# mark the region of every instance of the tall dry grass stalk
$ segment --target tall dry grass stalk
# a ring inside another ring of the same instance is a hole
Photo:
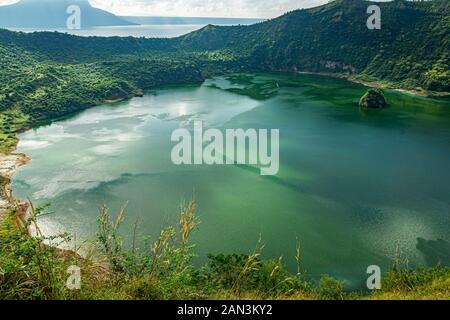
[[[258,258],[261,256],[262,251],[264,247],[261,236],[260,237],[251,255],[249,255],[246,261],[246,262],[238,275],[233,285],[231,290],[234,294],[239,295],[241,291],[241,288],[242,282],[245,276],[249,273],[253,271],[257,271],[260,265],[260,262]]]
[[[180,232],[180,248],[182,253],[186,253],[187,251],[189,238],[191,234],[198,224],[195,214],[197,209],[196,203],[194,199],[191,199],[187,205],[180,204],[179,222]]]
[[[191,248],[189,245],[189,239],[198,222],[195,215],[197,207],[193,198],[186,206],[183,202],[180,206],[178,221],[178,228],[171,226],[165,228],[161,230],[157,239],[149,245],[149,255],[138,251],[136,246],[136,242],[138,222],[134,223],[132,245],[131,251],[124,251],[121,237],[119,235],[119,229],[124,218],[125,212],[125,207],[122,208],[117,217],[113,221],[108,208],[104,204],[100,209],[98,225],[97,239],[102,251],[106,256],[115,271],[126,271],[132,273],[137,271],[147,269],[150,277],[157,277],[170,271],[176,271],[181,272],[186,266],[190,256],[188,253]]]
[[[38,224],[37,217],[38,219],[38,213],[31,200],[29,200],[29,209],[30,207],[29,214],[29,220],[31,223],[31,228],[32,226],[34,233],[38,236],[36,237],[42,238],[45,236],[44,235],[40,228]]]
[[[187,205],[183,201],[180,205],[178,221],[178,235],[176,229],[173,227],[167,227],[161,231],[157,241],[153,245],[151,248],[152,256],[152,266],[150,274],[151,276],[155,276],[158,270],[166,272],[175,260],[175,270],[181,273],[186,266],[188,258],[188,253],[190,249],[189,242],[190,237],[198,225],[198,221],[196,215],[197,206],[195,200],[191,199]],[[176,246],[175,241],[178,237],[178,247]]]
[[[150,277],[156,276],[159,270],[168,269],[164,267],[170,265],[170,260],[164,259],[170,245],[176,234],[176,230],[172,227],[168,227],[160,231],[160,234],[157,241],[151,246],[152,260],[150,272]]]
[[[296,253],[295,257],[297,268],[297,275],[301,280],[302,275],[301,270],[301,245],[299,240],[297,238],[296,249]]]
[[[406,257],[404,257],[401,247],[399,240],[398,242],[397,240],[396,244],[394,256],[392,259],[392,267],[391,265],[392,270],[397,271],[395,270],[409,269],[409,259]]]

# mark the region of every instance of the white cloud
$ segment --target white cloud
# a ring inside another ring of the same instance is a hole
[[[316,6],[328,2],[328,0],[90,0],[91,4],[96,7],[106,10],[118,15],[157,16],[187,16],[232,17],[272,18],[291,10]],[[17,2],[17,0],[0,0],[0,5]]]

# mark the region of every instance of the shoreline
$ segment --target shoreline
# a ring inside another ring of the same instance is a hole
[[[401,87],[393,85],[395,84],[384,83],[380,80],[376,81],[372,81],[355,78],[354,75],[335,73],[312,72],[304,71],[298,71],[294,73],[305,74],[325,76],[347,80],[353,83],[361,84],[366,87],[371,88],[386,90],[390,90],[413,95],[416,96],[428,98],[450,97],[450,92],[440,92],[428,91],[424,89],[420,88],[414,89],[408,89]]]
[[[17,145],[19,141],[17,138],[17,142],[13,150],[7,153],[0,153],[0,223],[4,220],[6,212],[15,206],[19,208],[19,218],[26,218],[27,212],[29,208],[29,203],[23,200],[14,198],[12,195],[11,180],[18,170],[21,167],[29,163],[33,159],[25,154],[17,152]],[[114,99],[107,99],[103,100],[97,104],[84,108],[80,112],[103,104],[112,104],[121,102],[132,98],[141,96],[141,93],[135,93],[130,97],[122,97]],[[16,135],[31,129],[34,124],[27,124],[13,134]],[[56,118],[49,118],[50,122]],[[35,122],[39,124],[39,121]]]
[[[9,210],[15,206],[19,211],[18,213],[20,217],[24,218],[28,209],[28,203],[24,201],[14,198],[12,194],[11,180],[18,170],[21,167],[25,165],[31,161],[30,157],[22,153],[17,153],[15,149],[14,151],[7,154],[0,154],[0,177],[1,181],[0,200],[0,222],[3,221],[8,210]]]
[[[450,93],[443,93],[442,95],[430,94],[431,93],[425,90],[417,90],[401,88],[391,86],[375,81],[367,81],[359,79],[357,79],[349,77],[344,78],[354,83],[360,84],[371,88],[386,90],[391,90],[399,92],[404,93],[410,94],[416,96],[430,98],[450,95]]]
[[[0,224],[5,220],[8,211],[14,208],[17,210],[16,215],[18,219],[17,223],[19,226],[22,222],[27,220],[29,215],[30,203],[24,200],[15,198],[12,193],[11,182],[12,178],[16,174],[20,167],[24,166],[30,162],[33,159],[26,154],[17,152],[17,146],[19,142],[18,138],[13,149],[6,153],[0,152]],[[105,99],[97,102],[96,104],[85,107],[77,111],[69,113],[70,114],[79,112],[105,104],[114,104],[133,99],[134,98],[143,96],[143,91],[132,92],[129,96],[112,99]],[[21,133],[31,129],[35,125],[39,123],[40,121],[36,121],[33,123],[28,123],[13,133],[16,136]],[[72,254],[72,250],[63,248],[55,247],[58,251],[59,250],[64,254],[68,252]],[[27,230],[29,237],[34,237],[36,232],[28,228]],[[41,120],[42,121],[52,121],[59,118],[57,117]],[[66,115],[61,115],[62,117]]]

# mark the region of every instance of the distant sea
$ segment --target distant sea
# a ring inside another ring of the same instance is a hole
[[[264,21],[261,19],[248,19],[226,18],[219,18],[165,17],[121,17],[135,23],[140,25],[116,26],[82,28],[79,30],[71,30],[63,28],[7,28],[11,30],[26,32],[45,31],[68,33],[80,36],[95,36],[108,37],[115,36],[126,37],[131,36],[136,37],[157,38],[170,38],[180,36],[202,28],[208,24],[221,25],[247,25]]]

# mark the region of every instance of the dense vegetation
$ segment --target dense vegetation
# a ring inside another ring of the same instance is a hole
[[[446,0],[382,3],[382,30],[366,29],[367,3],[357,0],[337,0],[327,5],[312,9],[295,11],[273,20],[250,26],[219,27],[211,26],[175,39],[111,38],[81,37],[49,32],[27,34],[0,30],[0,153],[12,151],[17,141],[15,134],[36,122],[60,116],[106,102],[125,99],[142,94],[144,90],[165,84],[200,83],[207,76],[245,71],[306,71],[345,74],[355,78],[387,82],[391,85],[440,91],[450,91],[450,3]],[[202,268],[194,268],[190,262],[193,253],[188,238],[195,226],[194,203],[181,210],[179,226],[162,230],[160,238],[143,246],[148,249],[124,251],[117,230],[122,214],[114,223],[105,209],[99,219],[98,237],[91,255],[84,259],[40,244],[47,238],[39,235],[33,239],[27,236],[26,227],[33,221],[22,221],[13,208],[4,222],[0,223],[0,299],[76,299],[119,298],[123,299],[226,298],[335,299],[356,298],[448,298],[450,271],[442,268],[416,271],[403,269],[398,261],[384,279],[383,290],[368,296],[344,291],[344,284],[327,276],[317,283],[307,281],[300,268],[295,276],[286,271],[280,261],[263,261],[259,259],[260,244],[251,255],[213,256]],[[82,268],[83,282],[81,291],[69,291],[66,287],[67,267],[76,264]],[[270,96],[271,87],[262,95],[251,92],[245,93],[258,99]]]
[[[314,299],[332,300],[355,299],[448,299],[450,270],[445,268],[421,270],[409,270],[405,268],[406,262],[399,254],[393,263],[391,271],[384,276],[381,290],[370,293],[345,291],[345,283],[325,275],[318,281],[311,281],[301,267],[301,254],[300,245],[294,254],[298,263],[297,274],[290,274],[284,267],[281,259],[268,261],[259,259],[264,246],[260,240],[250,255],[212,255],[202,267],[194,267],[190,261],[195,254],[195,246],[188,241],[197,224],[194,201],[180,207],[179,224],[163,229],[157,239],[141,241],[135,239],[132,250],[124,250],[118,231],[124,216],[123,211],[114,219],[105,207],[99,212],[97,240],[85,245],[86,256],[82,258],[73,252],[65,251],[42,245],[43,241],[64,245],[71,239],[66,235],[49,238],[42,235],[37,228],[37,237],[28,237],[26,228],[34,224],[37,216],[47,213],[44,207],[36,209],[31,217],[25,221],[17,216],[17,212],[11,209],[5,222],[0,225],[0,299],[130,299],[134,300],[173,299]],[[72,265],[81,268],[81,289],[71,291],[67,286],[69,275],[67,271]]]

